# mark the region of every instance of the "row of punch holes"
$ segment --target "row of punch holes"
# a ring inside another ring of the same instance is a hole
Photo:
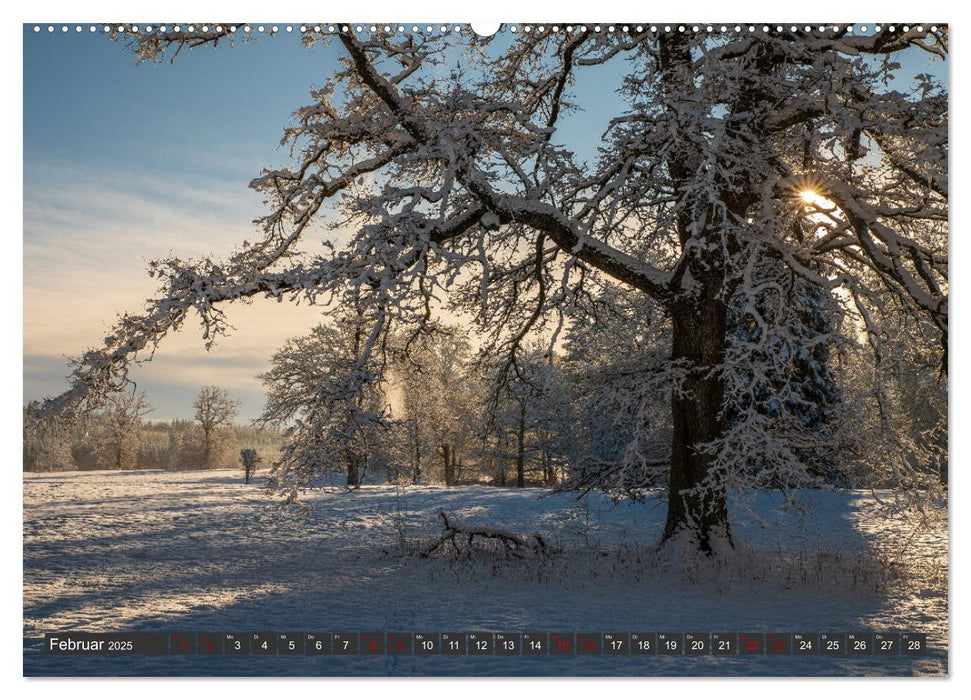
[[[672,25],[560,25],[521,25],[513,24],[506,27],[510,33],[581,32],[629,33],[633,31],[659,33],[685,32],[718,34],[795,33],[844,33],[865,35],[883,31],[892,32],[925,31],[929,28],[922,25],[792,25],[714,25],[710,24]],[[403,33],[407,32],[429,34],[470,33],[487,36],[498,31],[499,25],[425,25],[350,25],[344,24],[248,25],[229,25],[228,30],[233,33],[241,29],[244,33],[274,35],[293,32],[330,34],[339,33]],[[224,32],[226,27],[222,25],[193,24],[155,25],[33,25],[34,33],[72,32],[145,34],[156,33],[182,33],[193,35]],[[931,24],[929,32],[938,32],[938,27]]]

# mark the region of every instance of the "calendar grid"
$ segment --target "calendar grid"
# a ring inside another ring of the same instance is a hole
[[[44,639],[46,653],[54,655],[171,655],[283,656],[375,656],[398,655],[435,656],[673,656],[696,657],[727,655],[738,656],[776,656],[809,655],[831,656],[922,655],[927,652],[927,634],[912,632],[607,632],[421,632],[203,632],[47,633]]]

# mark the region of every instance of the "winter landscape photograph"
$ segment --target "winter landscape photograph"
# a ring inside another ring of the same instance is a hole
[[[948,676],[948,27],[943,25],[506,24],[486,37],[468,25],[202,24],[23,25],[23,674],[29,676]],[[155,633],[165,653],[53,653],[55,638],[102,633]]]

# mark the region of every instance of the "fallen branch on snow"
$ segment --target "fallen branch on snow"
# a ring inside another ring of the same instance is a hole
[[[467,544],[467,555],[471,556],[476,537],[488,541],[500,543],[507,554],[521,559],[524,552],[531,551],[545,555],[548,550],[547,543],[541,534],[519,535],[498,529],[479,527],[463,526],[451,522],[443,509],[438,515],[443,520],[444,533],[432,541],[419,552],[420,556],[427,557],[442,548],[446,543],[450,543],[457,555],[463,551],[458,542],[464,540]]]

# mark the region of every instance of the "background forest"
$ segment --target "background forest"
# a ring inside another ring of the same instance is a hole
[[[354,361],[354,315],[343,314],[288,342],[271,358],[271,369],[261,376],[268,396],[260,419],[240,425],[231,409],[206,438],[198,399],[194,418],[150,421],[151,407],[144,393],[114,395],[108,404],[79,423],[65,421],[25,422],[24,469],[30,471],[106,469],[240,469],[240,450],[255,449],[264,469],[283,458],[289,436],[323,409],[329,411],[328,430],[314,433],[316,440],[292,441],[288,449],[316,462],[322,483],[382,482],[447,485],[472,483],[588,489],[599,485],[633,495],[638,489],[664,486],[671,428],[669,416],[670,386],[650,381],[652,370],[663,366],[666,325],[643,315],[617,289],[600,315],[578,318],[555,354],[537,345],[519,357],[512,373],[495,389],[499,365],[474,353],[465,328],[442,325],[429,338],[415,339],[405,354],[406,338],[398,338],[386,349],[390,358],[382,375],[371,375],[367,401],[341,410],[319,403],[319,389],[341,380]],[[767,423],[796,420],[796,429],[828,443],[827,449],[802,453],[820,484],[853,488],[902,486],[902,472],[889,466],[907,449],[913,471],[947,484],[946,387],[910,325],[899,327],[884,367],[880,394],[865,389],[877,369],[857,347],[812,344],[821,320],[806,295],[792,330],[800,342],[784,348],[802,401],[779,407],[771,399],[772,378],[765,380],[763,409]],[[879,440],[886,420],[894,422],[893,441]],[[231,408],[233,401],[223,390],[206,388],[217,399]],[[745,338],[752,332],[739,324],[732,337]]]

